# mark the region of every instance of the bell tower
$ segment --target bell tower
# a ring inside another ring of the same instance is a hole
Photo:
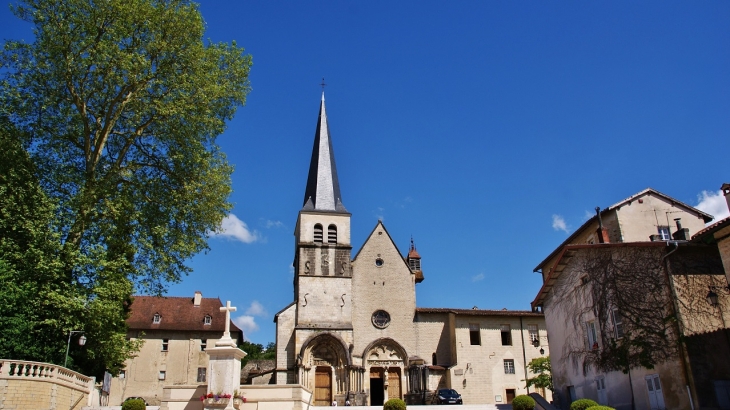
[[[294,289],[297,305],[296,324],[297,328],[351,329],[351,263],[350,221],[351,214],[347,211],[342,202],[333,148],[328,125],[323,91],[315,134],[309,171],[302,208],[299,213],[295,230]]]

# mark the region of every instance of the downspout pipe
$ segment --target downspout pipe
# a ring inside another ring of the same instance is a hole
[[[526,381],[528,377],[527,370],[526,354],[525,347],[524,333],[523,320],[523,316],[519,316],[520,320],[520,329],[522,345],[523,360],[525,379]],[[529,396],[529,386],[527,386],[527,382],[526,383],[526,387],[527,393]]]

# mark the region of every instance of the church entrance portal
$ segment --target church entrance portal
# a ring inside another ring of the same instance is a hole
[[[330,367],[318,366],[315,372],[315,396],[314,405],[321,406],[330,406],[332,402],[332,376]]]

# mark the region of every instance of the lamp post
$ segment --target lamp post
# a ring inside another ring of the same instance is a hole
[[[73,334],[80,333],[84,333],[84,331],[75,331],[71,330],[73,331],[69,331],[67,346],[66,354],[65,356],[64,367],[66,367],[67,363],[70,346],[70,341]],[[80,346],[84,346],[86,342],[86,337],[82,335],[79,339],[79,344]]]

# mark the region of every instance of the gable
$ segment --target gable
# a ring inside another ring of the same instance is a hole
[[[363,249],[375,246],[379,247],[384,251],[390,250],[398,255],[398,259],[408,271],[410,273],[410,269],[405,259],[385,227],[380,219],[370,234],[353,259],[353,262],[357,262],[359,257],[363,254]],[[392,263],[399,263],[395,261],[392,261]],[[384,235],[385,238],[379,238]]]

